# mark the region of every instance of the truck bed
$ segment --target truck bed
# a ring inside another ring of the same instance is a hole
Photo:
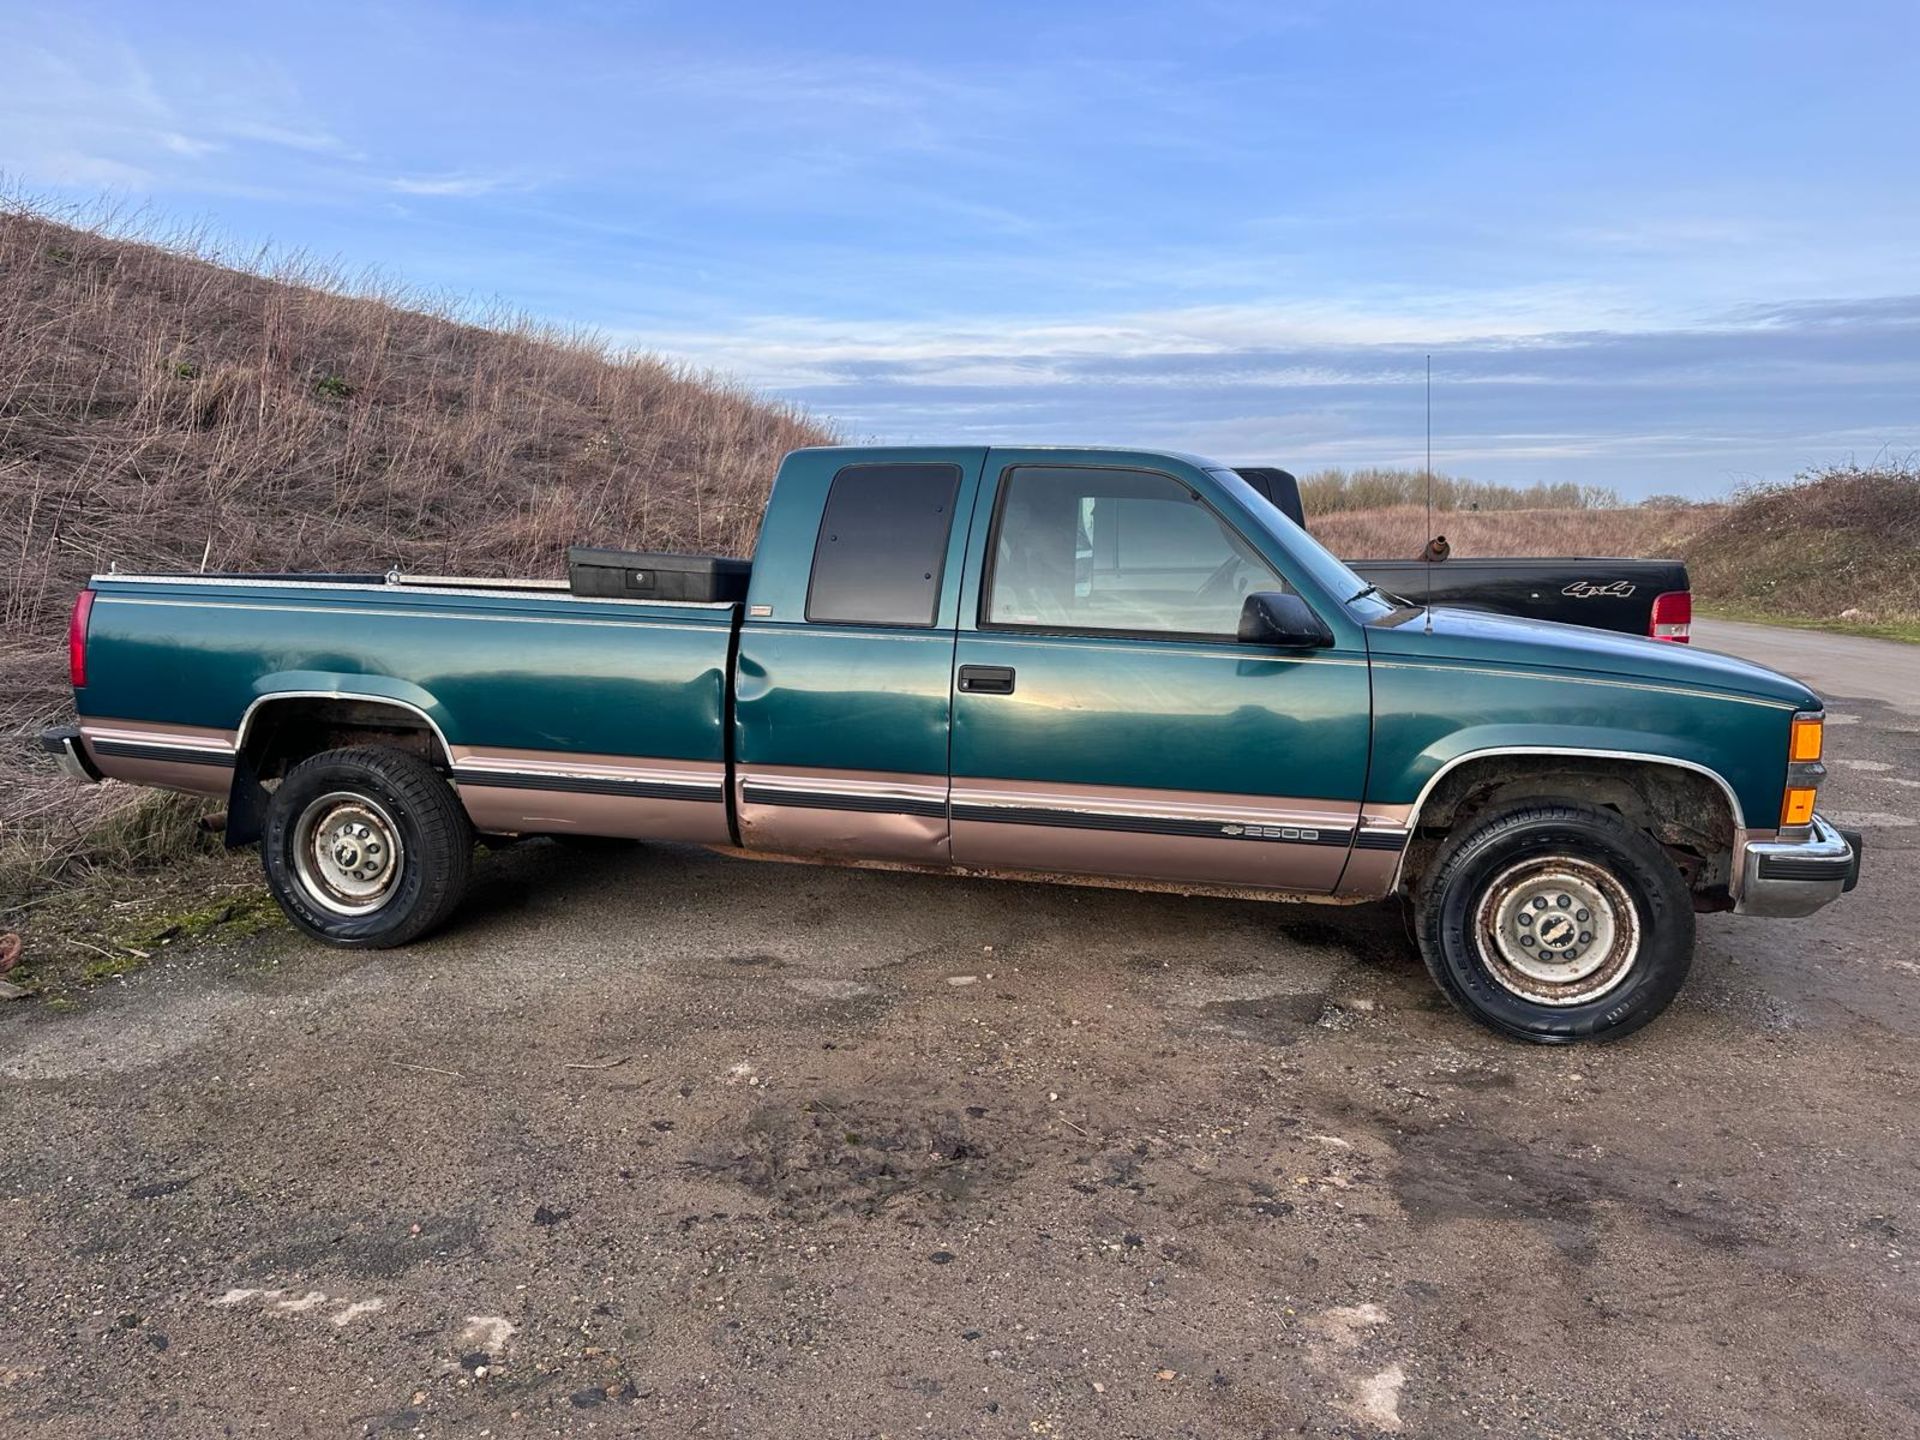
[[[255,728],[256,711],[274,699],[319,696],[396,702],[428,721],[454,762],[454,776],[480,828],[571,830],[597,794],[659,799],[667,834],[716,842],[728,838],[724,789],[727,682],[738,605],[583,598],[566,593],[565,582],[470,582],[449,576],[395,584],[361,577],[109,576],[95,578],[90,638],[95,680],[82,693],[81,726],[103,773],[111,777],[222,793]]]
[[[1629,634],[1648,635],[1654,599],[1660,595],[1689,590],[1686,566],[1674,560],[1592,557],[1452,558],[1430,565],[1418,560],[1347,560],[1347,564],[1366,580],[1419,605],[1430,599],[1437,604],[1582,625]]]

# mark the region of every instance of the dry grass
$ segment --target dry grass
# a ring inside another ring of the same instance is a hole
[[[1652,557],[1684,555],[1696,536],[1719,516],[1718,506],[1689,506],[1680,508],[1532,509],[1435,512],[1434,531],[1446,535],[1455,557],[1592,555]],[[1308,517],[1311,533],[1336,554],[1351,559],[1413,559],[1419,556],[1428,534],[1425,509],[1417,504],[1366,511],[1354,510]]]
[[[256,257],[241,269],[217,262],[200,235],[147,244],[105,226],[73,227],[19,202],[0,203],[0,504],[7,516],[0,585],[0,857],[0,906],[22,879],[43,880],[53,851],[78,851],[119,797],[51,786],[29,738],[68,705],[61,640],[70,599],[91,572],[107,568],[382,569],[396,563],[412,571],[559,575],[568,542],[747,552],[778,455],[832,437],[802,415],[712,377],[502,315],[474,323],[376,280],[350,278],[308,261]]]
[[[1687,557],[1696,589],[1709,604],[1758,618],[1777,617],[1819,621],[1845,620],[1854,625],[1906,634],[1920,621],[1920,465],[1910,456],[1864,467],[1850,464],[1808,472],[1794,482],[1743,491],[1688,548]]]

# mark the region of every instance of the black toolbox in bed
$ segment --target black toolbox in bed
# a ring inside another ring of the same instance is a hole
[[[751,570],[751,561],[724,557],[652,552],[635,552],[575,546],[568,550],[570,591],[583,597],[712,602],[741,602],[746,598]]]

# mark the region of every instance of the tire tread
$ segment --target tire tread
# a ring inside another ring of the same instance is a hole
[[[1678,868],[1650,835],[1634,826],[1616,812],[1571,799],[1520,801],[1484,815],[1448,836],[1414,889],[1415,928],[1422,958],[1436,984],[1456,1008],[1497,1033],[1536,1043],[1557,1044],[1586,1039],[1610,1041],[1626,1037],[1660,1015],[1675,996],[1690,970],[1696,921],[1691,898]],[[1455,879],[1480,855],[1518,834],[1538,828],[1562,828],[1575,833],[1596,831],[1639,865],[1644,876],[1624,875],[1630,890],[1643,893],[1655,913],[1645,919],[1642,960],[1657,971],[1652,984],[1640,987],[1631,1012],[1615,1017],[1585,1018],[1575,1006],[1562,1016],[1546,1005],[1531,1007],[1542,1015],[1539,1024],[1519,1024],[1490,1011],[1459,981],[1445,951],[1445,913]]]
[[[299,777],[322,767],[359,767],[372,773],[402,801],[419,833],[410,844],[410,862],[420,865],[420,894],[403,918],[389,928],[344,938],[318,931],[281,899],[282,906],[299,927],[333,944],[362,948],[392,948],[410,943],[443,926],[463,899],[470,879],[474,841],[473,829],[457,796],[440,773],[414,755],[388,746],[358,746],[318,753],[290,769],[274,799]],[[280,827],[270,823],[261,854],[270,889],[282,897],[267,844]]]

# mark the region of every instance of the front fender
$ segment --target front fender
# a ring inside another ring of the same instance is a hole
[[[1619,729],[1508,725],[1477,727],[1446,737],[1410,758],[1397,774],[1379,776],[1383,795],[1388,786],[1413,795],[1413,813],[1416,819],[1428,795],[1445,775],[1462,764],[1496,755],[1530,755],[1608,758],[1670,764],[1706,775],[1717,784],[1729,801],[1736,825],[1745,826],[1746,807],[1732,781],[1715,763],[1721,758],[1699,745],[1661,745],[1661,738],[1639,732]],[[1379,799],[1370,791],[1369,802]]]
[[[1702,772],[1717,781],[1730,800],[1737,824],[1769,826],[1778,813],[1785,777],[1791,707],[1615,682],[1565,683],[1551,677],[1375,667],[1375,740],[1367,796],[1369,805],[1416,807],[1446,770],[1473,756],[1509,753],[1584,755],[1659,761]]]

